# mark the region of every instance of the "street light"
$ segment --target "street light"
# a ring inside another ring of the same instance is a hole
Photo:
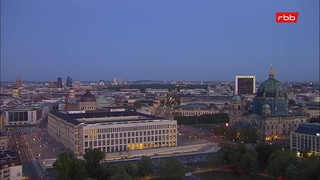
[[[320,157],[320,133],[316,133],[316,137],[317,136],[319,140],[318,144],[319,142],[318,147],[318,153]]]

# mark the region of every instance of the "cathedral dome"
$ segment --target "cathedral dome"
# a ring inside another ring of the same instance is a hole
[[[90,93],[90,91],[91,90],[87,89],[85,94],[82,95],[80,99],[81,102],[92,102],[96,101],[96,99],[94,95]]]
[[[270,109],[270,106],[268,104],[264,104],[263,107],[263,109]]]
[[[241,101],[241,97],[237,94],[236,94],[232,97],[232,101]]]
[[[283,97],[287,99],[288,97],[288,95],[286,91],[281,83],[282,82],[280,82],[274,78],[274,72],[273,67],[271,67],[270,76],[269,74],[269,79],[263,82],[258,89],[257,93],[257,97],[273,97],[277,98],[279,97]]]

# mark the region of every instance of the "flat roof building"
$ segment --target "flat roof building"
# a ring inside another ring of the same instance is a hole
[[[304,151],[309,151],[314,154],[319,155],[320,147],[320,124],[314,123],[306,123],[308,124],[303,124],[299,126],[297,130],[293,132],[291,132],[290,145],[291,150],[295,151],[300,153]]]
[[[86,148],[96,148],[106,153],[137,150],[161,147],[166,147],[177,146],[177,122],[174,120],[167,120],[152,116],[132,111],[109,112],[103,111],[89,111],[69,112],[55,111],[48,114],[48,131],[50,135],[60,142],[67,148],[71,149],[75,154],[83,154]]]

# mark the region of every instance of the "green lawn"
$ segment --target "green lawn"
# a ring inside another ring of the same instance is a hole
[[[212,172],[199,173],[195,175],[203,180],[258,180],[275,180],[276,178],[269,177],[257,175],[251,175],[239,174],[235,174],[231,172],[215,171],[210,171]]]

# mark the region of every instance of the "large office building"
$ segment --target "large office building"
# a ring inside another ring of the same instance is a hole
[[[23,105],[5,111],[5,116],[6,122],[5,120],[5,125],[32,125],[36,124],[44,118],[46,114],[50,111],[50,106],[42,105]]]
[[[62,79],[63,78],[59,77],[57,79],[57,88],[63,88]]]
[[[72,86],[72,78],[69,76],[68,75],[66,82],[67,87],[71,88]]]
[[[255,76],[236,76],[235,79],[235,94],[246,95],[250,94],[254,94],[255,92]]]
[[[292,132],[291,133],[290,142],[290,146],[291,150],[301,153],[302,152],[309,151],[309,152],[314,154],[319,155],[320,149],[320,126],[319,124],[315,124],[307,123],[309,124],[304,124],[300,125],[296,131]]]
[[[68,112],[64,111],[55,111],[48,114],[48,131],[50,135],[60,142],[67,148],[71,149],[75,154],[83,154],[86,148],[97,148],[106,153],[112,152],[129,151],[153,148],[177,146],[177,122],[174,120],[166,120],[132,111],[112,111],[108,112],[104,111],[72,111]]]

